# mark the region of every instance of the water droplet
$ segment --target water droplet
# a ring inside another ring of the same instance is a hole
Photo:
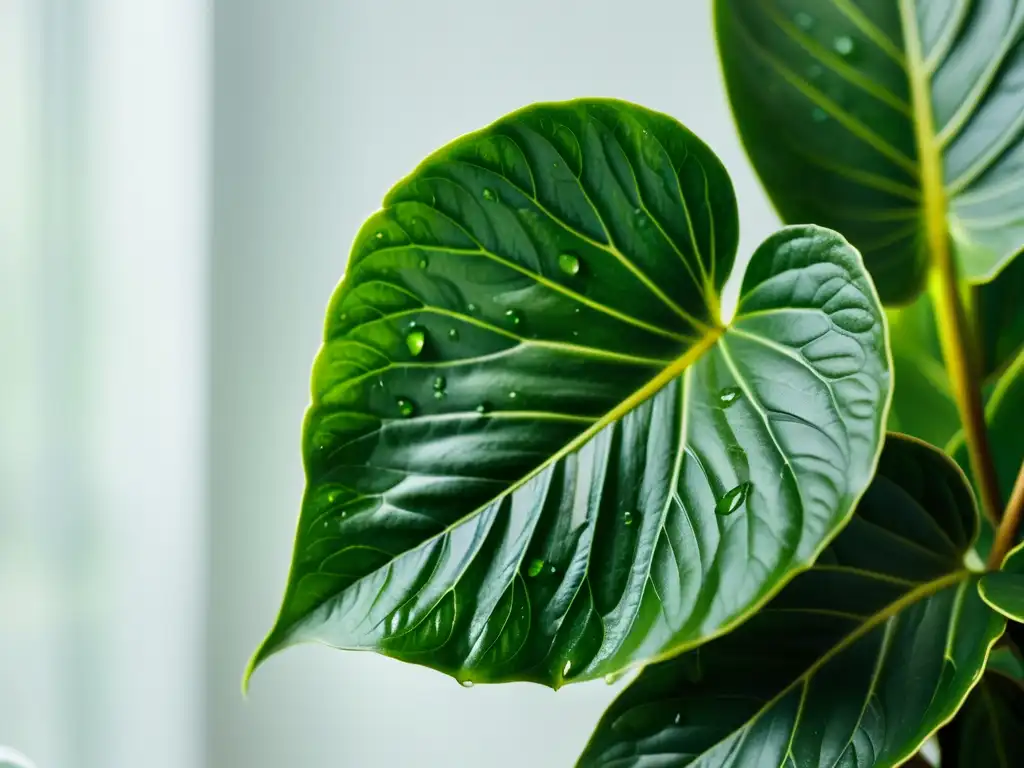
[[[549,565],[549,571],[552,575],[553,574],[557,573],[557,569],[555,565],[551,565],[550,567]]]
[[[518,392],[514,390],[509,392],[508,397],[511,399],[516,399],[518,396]]]
[[[484,188],[482,194],[484,199],[490,202],[495,202],[498,200],[498,196],[496,192],[489,188]]]
[[[715,514],[722,516],[730,515],[738,511],[747,499],[752,488],[751,482],[744,482],[730,490],[719,499],[715,507]]]
[[[528,566],[527,575],[530,577],[537,577],[543,570],[545,565],[545,561],[541,559],[533,559]]]
[[[448,331],[448,338],[454,341],[459,340],[459,333],[457,329],[453,328]]]
[[[474,303],[471,303],[467,304],[467,311],[471,313],[476,312],[478,308],[476,304]]]
[[[571,335],[574,337],[578,337],[579,336],[579,332],[577,331],[572,331]]]
[[[558,258],[559,267],[561,271],[568,275],[574,276],[578,274],[580,270],[580,260],[574,255],[570,253],[561,253]]]
[[[580,307],[576,307],[575,309],[574,307],[574,314],[579,314],[581,313],[581,309]]]
[[[446,392],[443,390],[435,390],[433,395],[436,400],[443,400],[446,396]]]
[[[819,78],[823,73],[823,69],[820,65],[816,64],[811,64],[807,70],[807,77],[810,79],[815,80]]]
[[[415,411],[415,406],[413,402],[406,398],[398,398],[396,401],[400,415],[404,418],[408,418],[414,415]]]
[[[855,41],[850,36],[840,36],[835,39],[833,43],[833,49],[842,57],[847,58],[851,56],[855,53],[856,47]]]
[[[629,672],[628,668],[617,672],[608,674],[604,676],[604,682],[608,685],[612,685],[616,683],[622,679]]]
[[[516,326],[521,323],[521,316],[516,310],[512,309],[508,309],[505,313],[506,318],[511,325]]]
[[[673,724],[679,724],[681,721],[681,713],[677,713],[674,718],[673,722],[675,723]]]
[[[476,411],[481,414],[485,414],[491,411],[491,406],[489,403],[483,402],[476,407]]]
[[[424,257],[425,258],[421,258],[418,265],[420,269],[426,269],[428,266],[428,260]]]
[[[348,316],[347,312],[342,312],[340,315],[340,320],[345,321],[348,317]]]
[[[444,376],[439,376],[434,379],[433,386],[434,390],[442,390],[446,388],[446,380]]]
[[[328,503],[332,503],[336,500],[337,496],[337,492],[331,491],[327,496],[327,501]]]
[[[726,387],[719,392],[718,398],[721,405],[727,408],[736,402],[742,395],[742,390],[737,387]]]
[[[811,116],[813,121],[817,123],[821,123],[825,122],[828,118],[828,114],[821,107],[817,107],[812,110]]]
[[[632,525],[633,521],[633,512],[626,510],[623,515],[623,519],[624,523],[628,526]]]
[[[567,660],[564,665],[562,671],[562,677],[566,677],[569,673],[571,669],[572,665],[571,660]]]
[[[384,236],[384,235],[383,231],[379,231],[375,233],[375,238],[378,240],[382,240]]]
[[[462,680],[464,681],[460,681],[460,685],[465,688],[470,688],[474,685],[473,681],[469,680]]]
[[[811,29],[815,23],[813,16],[806,12],[797,12],[793,19],[795,24],[801,29],[806,31]]]
[[[557,169],[559,167],[559,163],[557,161],[552,163],[552,167],[553,169]]]
[[[406,336],[406,343],[410,353],[414,356],[418,356],[422,353],[425,343],[425,332],[420,326],[412,325]]]

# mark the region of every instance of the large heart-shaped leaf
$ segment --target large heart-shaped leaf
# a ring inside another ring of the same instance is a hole
[[[716,0],[720,51],[733,108],[747,149],[783,219],[792,222],[812,221],[841,231],[860,249],[886,303],[909,303],[923,288],[930,260],[945,254],[950,239],[963,276],[975,282],[993,278],[1024,243],[1024,97],[1024,45],[1024,3],[1014,0]]]
[[[888,363],[880,305],[857,253],[838,235],[816,227],[790,227],[769,238],[754,254],[743,279],[738,315],[726,327],[719,316],[719,293],[733,263],[739,225],[731,182],[707,146],[669,117],[616,101],[582,101],[529,107],[440,150],[394,188],[358,236],[345,278],[331,302],[303,439],[308,480],[287,590],[278,622],[253,661],[302,640],[377,652],[440,669],[464,681],[530,680],[551,685],[600,676],[701,642],[736,625],[814,557],[851,512],[876,463],[888,401]]]
[[[579,763],[581,767],[700,766],[704,768],[788,768],[792,766],[895,766],[915,753],[930,734],[954,714],[984,669],[989,650],[1004,628],[1004,619],[982,601],[975,588],[980,575],[964,569],[963,558],[977,529],[977,512],[967,483],[956,465],[933,447],[909,438],[889,435],[876,477],[849,524],[810,570],[796,577],[773,601],[731,634],[669,661],[646,668],[607,711]]]
[[[942,768],[1017,768],[1024,764],[1024,686],[1019,678],[1014,678],[990,669],[973,690],[955,719],[939,732]]]

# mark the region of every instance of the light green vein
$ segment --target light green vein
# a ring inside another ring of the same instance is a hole
[[[839,56],[831,52],[782,15],[778,10],[766,4],[764,11],[785,35],[816,59],[821,62],[842,79],[907,117],[912,117],[912,109],[909,103],[879,83],[864,75],[861,70],[849,65]]]
[[[743,24],[737,18],[735,25],[747,40],[752,50],[774,69],[778,74],[812,103],[834,118],[854,136],[915,178],[919,171],[917,163],[877,134],[818,89],[811,85],[763,47]]]

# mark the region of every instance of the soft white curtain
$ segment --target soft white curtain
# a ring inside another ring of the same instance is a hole
[[[0,0],[0,745],[20,750],[42,768],[177,768],[202,765],[204,486],[208,9],[201,0]]]

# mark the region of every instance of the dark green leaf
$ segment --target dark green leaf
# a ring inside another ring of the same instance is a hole
[[[382,653],[442,670],[464,681],[530,680],[551,685],[600,676],[701,642],[736,625],[814,557],[849,516],[876,463],[890,388],[881,309],[858,255],[841,237],[817,227],[791,227],[769,238],[754,254],[744,277],[737,317],[723,327],[718,296],[733,263],[739,230],[733,190],[723,166],[704,144],[669,117],[618,101],[582,101],[529,107],[440,150],[394,188],[357,237],[348,272],[331,303],[304,433],[307,484],[283,610],[253,664],[285,646],[306,640]]]
[[[849,524],[810,570],[797,576],[773,601],[732,633],[669,661],[647,667],[606,712],[579,764],[587,767],[644,768],[697,765],[703,768],[884,767],[896,765],[916,752],[929,735],[955,713],[983,670],[990,647],[1003,631],[1004,620],[981,600],[975,587],[979,576],[964,569],[963,558],[976,531],[977,511],[960,469],[936,449],[909,438],[889,435],[876,477]]]
[[[954,720],[939,732],[942,757],[941,768],[1018,768],[1024,764],[1024,690],[1019,679],[1013,679],[996,671],[988,671],[972,692]]]
[[[909,303],[924,287],[929,261],[926,244],[952,242],[962,275],[973,281],[990,280],[1005,266],[1024,242],[1024,183],[1020,183],[1024,157],[1024,47],[1018,44],[1024,31],[1024,3],[1009,0],[716,0],[719,45],[732,105],[747,149],[784,221],[812,221],[841,231],[860,249],[886,303]]]
[[[1024,544],[1020,544],[1004,560],[1001,571],[986,573],[979,582],[979,590],[983,599],[993,608],[1015,622],[1019,623],[1024,622]]]

